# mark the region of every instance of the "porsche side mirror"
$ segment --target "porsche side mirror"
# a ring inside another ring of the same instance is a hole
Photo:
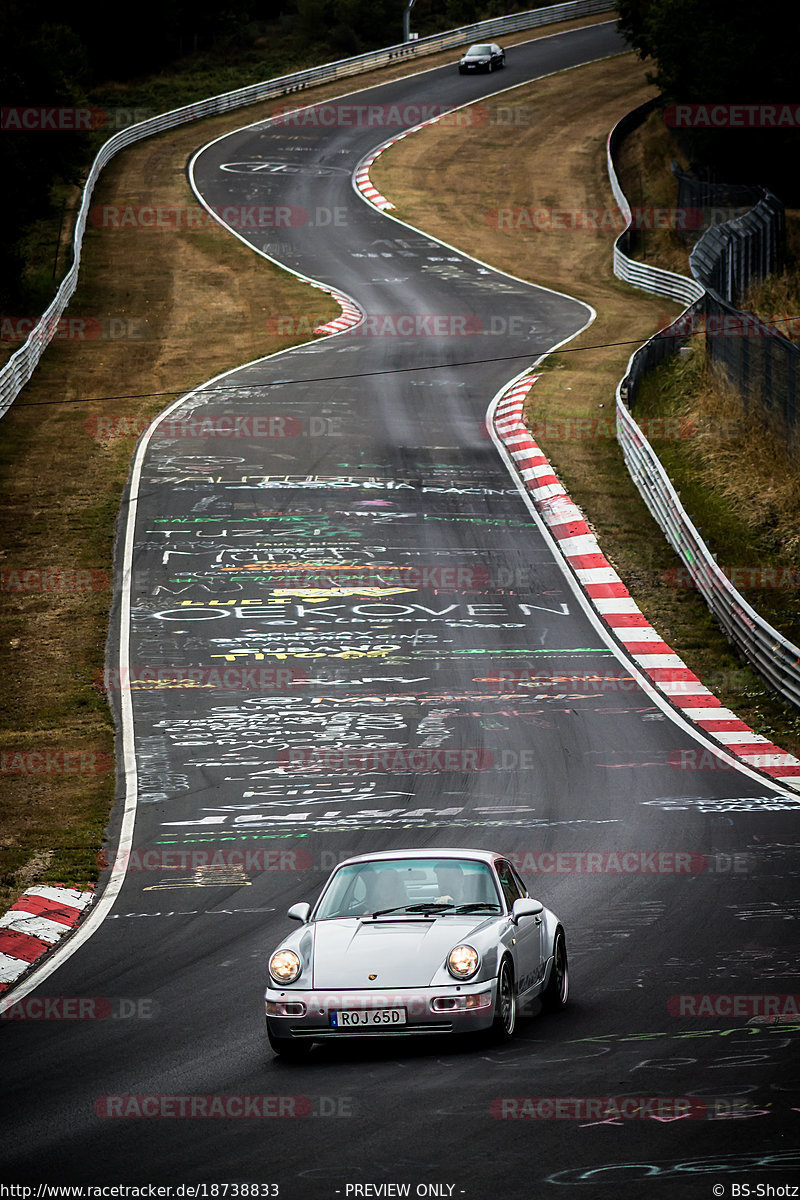
[[[311,909],[311,905],[307,902],[299,902],[289,908],[287,915],[290,919],[296,920],[304,924],[308,922]]]
[[[523,917],[540,915],[543,911],[544,906],[539,901],[529,898],[518,898],[514,903],[512,908],[511,919],[514,924],[518,924],[519,920]]]

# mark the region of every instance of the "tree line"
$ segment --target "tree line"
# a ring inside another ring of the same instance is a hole
[[[667,102],[670,123],[683,119],[676,127],[690,157],[698,165],[711,167],[721,182],[768,186],[790,207],[800,206],[800,72],[797,65],[800,31],[800,6],[796,0],[773,0],[761,6],[742,0],[618,0],[619,27],[642,58],[651,65],[650,75]]]
[[[91,108],[93,93],[109,84],[127,86],[135,96],[137,83],[183,70],[184,89],[198,54],[230,73],[247,63],[257,79],[296,68],[300,64],[355,54],[401,40],[404,0],[186,0],[164,0],[155,8],[141,7],[126,13],[123,27],[98,0],[67,6],[51,0],[4,0],[0,8],[0,101],[6,114],[24,107]],[[796,61],[800,16],[798,0],[774,0],[760,11],[742,0],[618,0],[619,27],[643,58],[652,63],[652,78],[669,102],[682,105],[799,103]],[[14,130],[6,119],[0,132],[0,175],[7,183],[0,191],[0,300],[5,305],[23,300],[25,269],[31,251],[25,235],[38,221],[57,218],[59,187],[81,184],[100,139],[89,130]],[[713,167],[725,181],[768,185],[788,203],[798,203],[800,139],[797,129],[755,127],[682,130],[692,157]],[[411,24],[421,35],[526,7],[506,0],[417,0]],[[185,91],[175,103],[186,103]]]

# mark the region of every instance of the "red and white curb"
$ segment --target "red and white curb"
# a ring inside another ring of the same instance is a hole
[[[637,666],[686,718],[723,746],[726,752],[751,768],[771,776],[777,782],[800,790],[800,760],[755,732],[718,700],[652,627],[605,556],[579,508],[572,501],[522,419],[523,402],[538,376],[529,374],[506,389],[495,408],[494,425],[548,529],[591,604]]]
[[[313,329],[313,336],[325,336],[341,332],[358,324],[363,318],[363,313],[350,299],[343,294],[329,288],[323,288],[328,294],[332,296],[342,309],[342,315]]]
[[[369,171],[374,162],[389,148],[406,137],[425,127],[439,122],[448,113],[441,113],[395,135],[379,146],[360,162],[355,172],[354,179],[355,186],[368,202],[381,211],[387,211],[394,210],[396,206],[376,189],[370,178]]]
[[[93,899],[94,893],[55,887],[39,886],[28,889],[0,919],[0,993],[7,991],[23,974],[75,926]]]
[[[374,186],[369,176],[369,169],[385,147],[379,147],[376,151],[369,155],[357,168],[354,179],[357,190],[375,207],[382,211],[388,211],[394,209],[395,205],[380,193]]]

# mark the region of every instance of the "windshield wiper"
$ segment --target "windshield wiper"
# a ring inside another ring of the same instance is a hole
[[[442,911],[456,907],[452,904],[430,902],[412,905],[401,906],[377,911],[372,914],[373,919],[380,916],[396,912],[421,913],[425,913],[435,911]]]
[[[500,910],[496,904],[482,902],[478,903],[470,903],[457,906],[456,913],[465,913],[481,911],[480,910],[498,913]]]

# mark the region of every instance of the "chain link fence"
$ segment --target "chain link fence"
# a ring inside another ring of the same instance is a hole
[[[670,168],[678,183],[678,193],[677,206],[679,211],[691,211],[693,216],[701,215],[701,222],[690,229],[676,231],[682,240],[694,243],[706,229],[741,216],[756,205],[763,195],[763,190],[746,185],[737,185],[717,182],[708,168],[698,168],[694,174],[689,174],[681,169],[674,160]]]
[[[689,260],[694,260],[691,279],[635,261],[627,256],[628,230],[615,241],[614,274],[654,294],[668,295],[687,304],[681,316],[635,351],[617,391],[617,434],[627,467],[645,503],[685,566],[728,638],[775,691],[800,708],[800,649],[771,626],[750,606],[725,575],[684,508],[659,459],[636,422],[634,414],[637,390],[643,378],[672,355],[694,334],[703,330],[708,358],[720,366],[742,396],[744,406],[758,405],[764,416],[780,416],[789,432],[796,428],[797,348],[755,315],[739,311],[704,281],[730,281],[732,295],[780,264],[784,213],[779,201],[764,192],[751,212],[719,226],[712,224],[699,239]],[[625,134],[642,122],[656,106],[657,100],[635,110],[620,121],[608,137],[607,164],[613,193],[629,223],[632,214],[616,174],[615,155]],[[727,235],[724,228],[732,223],[736,228]]]
[[[614,245],[614,274],[643,289],[692,306],[690,313],[683,314],[675,328],[684,338],[704,331],[707,359],[719,368],[739,395],[745,412],[760,413],[766,422],[783,431],[790,443],[798,437],[798,381],[800,377],[800,347],[785,336],[787,329],[736,307],[751,285],[784,268],[785,213],[782,201],[764,189],[715,182],[704,172],[695,177],[672,166],[678,182],[678,211],[704,214],[696,230],[684,230],[681,237],[696,241],[689,255],[691,278],[655,268],[632,257],[634,229],[625,229]],[[608,152],[612,190],[628,223],[632,211],[611,167],[624,138],[660,106],[657,97],[625,115],[609,135]],[[644,348],[628,390],[632,403],[638,378],[676,348],[667,330],[662,332],[657,342]]]
[[[690,253],[689,260],[691,274],[709,291],[731,304],[739,302],[751,284],[781,270],[784,266],[785,228],[785,213],[782,201],[761,188],[748,211],[720,223],[713,223],[702,235]],[[717,212],[722,205],[712,200],[711,213]]]
[[[796,440],[798,432],[798,389],[800,382],[800,347],[790,341],[775,327],[751,313],[743,313],[708,291],[704,305],[704,327],[707,359],[722,371],[741,397],[744,412],[758,416],[775,431],[783,431],[791,444]]]

